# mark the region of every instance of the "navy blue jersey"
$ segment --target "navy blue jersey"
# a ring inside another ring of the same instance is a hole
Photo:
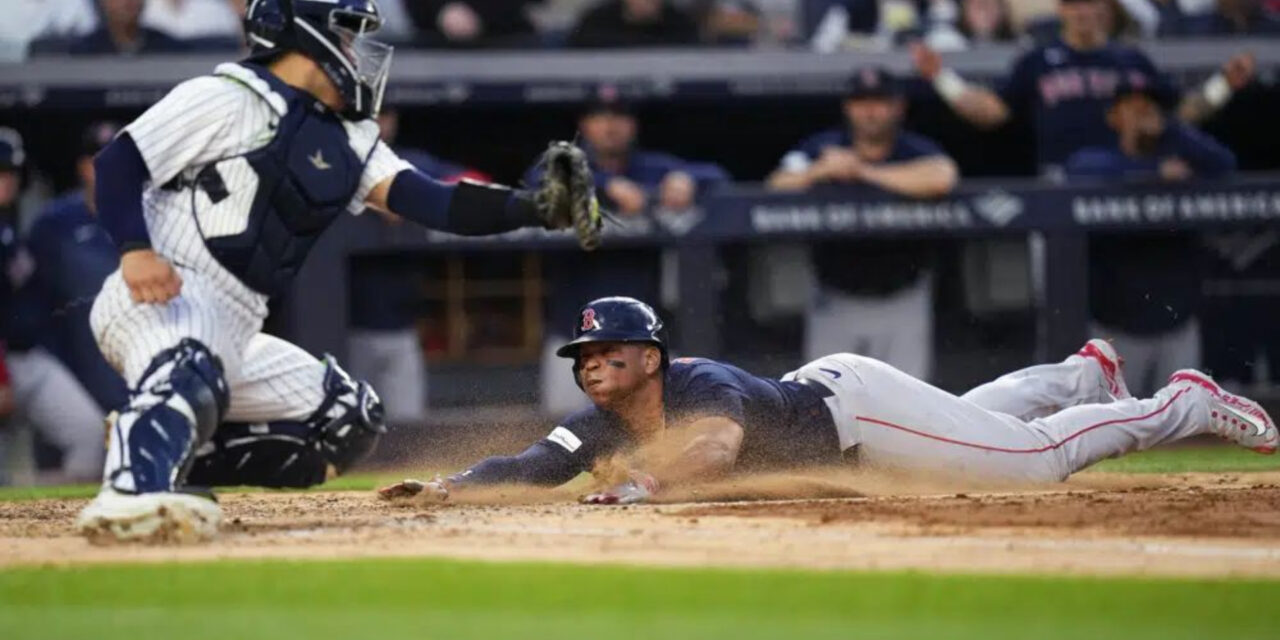
[[[42,325],[41,344],[63,361],[104,410],[120,407],[127,399],[127,388],[122,378],[105,360],[89,326],[89,315],[93,301],[104,281],[119,266],[119,249],[88,208],[83,191],[76,191],[51,202],[39,216],[29,232],[27,245],[38,266],[27,288],[45,304],[43,311],[47,314]]]
[[[1172,97],[1177,91],[1157,70],[1149,58],[1137,48],[1113,43],[1096,50],[1076,51],[1058,38],[1025,54],[1015,62],[1011,75],[999,93],[1010,109],[1028,115],[1035,130],[1038,163],[1043,167],[1062,165],[1075,150],[1091,146],[1109,146],[1114,143],[1115,134],[1107,125],[1105,115],[1125,74],[1133,84],[1154,83],[1160,93]]]
[[[1065,167],[1068,180],[1115,182],[1130,180],[1154,180],[1159,178],[1159,166],[1165,159],[1176,158],[1184,160],[1198,178],[1220,178],[1228,175],[1236,169],[1236,156],[1213,137],[1181,122],[1170,122],[1155,152],[1149,156],[1135,157],[1128,156],[1116,145],[1109,147],[1092,147],[1079,150],[1070,156]]]
[[[725,417],[744,427],[744,437],[735,468],[742,470],[772,469],[838,462],[842,456],[833,420],[822,398],[812,389],[800,383],[780,381],[753,375],[728,364],[701,358],[674,359],[665,375],[663,398],[666,429],[678,429],[704,417]],[[597,461],[616,453],[624,453],[640,443],[615,414],[592,407],[569,416],[546,437],[520,455],[507,458],[491,458],[454,477],[452,482],[481,484],[519,482],[555,486],[593,468]]]
[[[917,281],[921,272],[933,263],[933,248],[917,239],[878,238],[873,240],[842,239],[815,243],[812,252],[816,278],[824,287],[852,295],[884,295],[901,289]],[[852,133],[847,127],[829,129],[810,136],[786,154],[779,165],[781,169],[795,172],[804,171],[830,147],[852,148]],[[900,131],[888,156],[877,164],[888,164],[946,155],[941,147],[932,139],[907,131]],[[848,187],[880,192],[876,187],[860,184]]]
[[[830,147],[852,148],[853,143],[852,132],[846,127],[823,130],[806,138],[784,156],[780,164],[780,169],[796,172],[805,170],[822,155],[823,151]],[[945,156],[944,151],[936,142],[926,137],[907,131],[900,131],[888,156],[879,162],[869,162],[869,164],[885,164],[901,162],[934,156]]]

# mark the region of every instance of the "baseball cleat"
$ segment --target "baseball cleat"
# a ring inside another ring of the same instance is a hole
[[[140,494],[126,494],[105,487],[79,514],[74,527],[93,544],[109,544],[121,542],[166,543],[187,543],[211,539],[216,535],[222,512],[216,502],[205,497],[184,493],[161,492]]]
[[[1123,376],[1123,368],[1124,362],[1110,342],[1106,340],[1097,338],[1089,340],[1075,355],[1094,360],[1101,366],[1107,394],[1113,401],[1132,398]]]
[[[1210,423],[1210,432],[1254,451],[1265,454],[1275,454],[1280,437],[1274,422],[1264,409],[1255,401],[1225,392],[1210,376],[1195,370],[1188,369],[1175,372],[1169,379],[1170,386],[1195,385],[1208,391]]]

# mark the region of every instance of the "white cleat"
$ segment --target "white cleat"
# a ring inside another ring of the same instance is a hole
[[[1089,340],[1075,355],[1095,360],[1101,366],[1107,395],[1114,401],[1132,398],[1123,376],[1123,368],[1124,362],[1110,342],[1106,340],[1097,338]]]
[[[219,505],[211,499],[190,494],[162,492],[131,495],[105,488],[80,512],[75,525],[78,532],[94,544],[109,544],[122,542],[171,543],[188,543],[211,539],[216,535],[222,515]]]
[[[1280,436],[1275,423],[1263,408],[1255,401],[1225,392],[1210,376],[1195,370],[1186,369],[1175,372],[1169,379],[1170,386],[1198,385],[1209,392],[1210,429],[1213,433],[1254,451],[1265,454],[1275,454]]]

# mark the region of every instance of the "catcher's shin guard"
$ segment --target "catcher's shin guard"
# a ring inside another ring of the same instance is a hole
[[[207,487],[245,485],[268,487],[307,487],[321,484],[332,474],[343,474],[370,452],[386,429],[381,401],[368,383],[353,381],[332,357],[326,357],[325,398],[318,409],[304,421],[277,421],[256,424],[240,423],[225,423],[198,454],[188,481],[190,485]]]
[[[119,493],[136,494],[172,491],[182,484],[199,447],[211,437],[228,405],[229,395],[220,360],[198,341],[187,338],[156,356],[131,394],[129,405],[117,416],[109,428],[107,458],[104,473],[104,485]]]

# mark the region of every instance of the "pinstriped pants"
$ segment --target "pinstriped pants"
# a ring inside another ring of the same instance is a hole
[[[119,371],[133,388],[156,355],[188,337],[199,341],[221,360],[230,392],[230,407],[224,420],[231,422],[256,422],[307,419],[324,399],[323,382],[325,367],[322,361],[287,341],[261,333],[263,318],[215,285],[204,274],[180,268],[183,284],[180,294],[164,304],[135,304],[118,270],[107,278],[89,316],[93,333],[108,362]]]

